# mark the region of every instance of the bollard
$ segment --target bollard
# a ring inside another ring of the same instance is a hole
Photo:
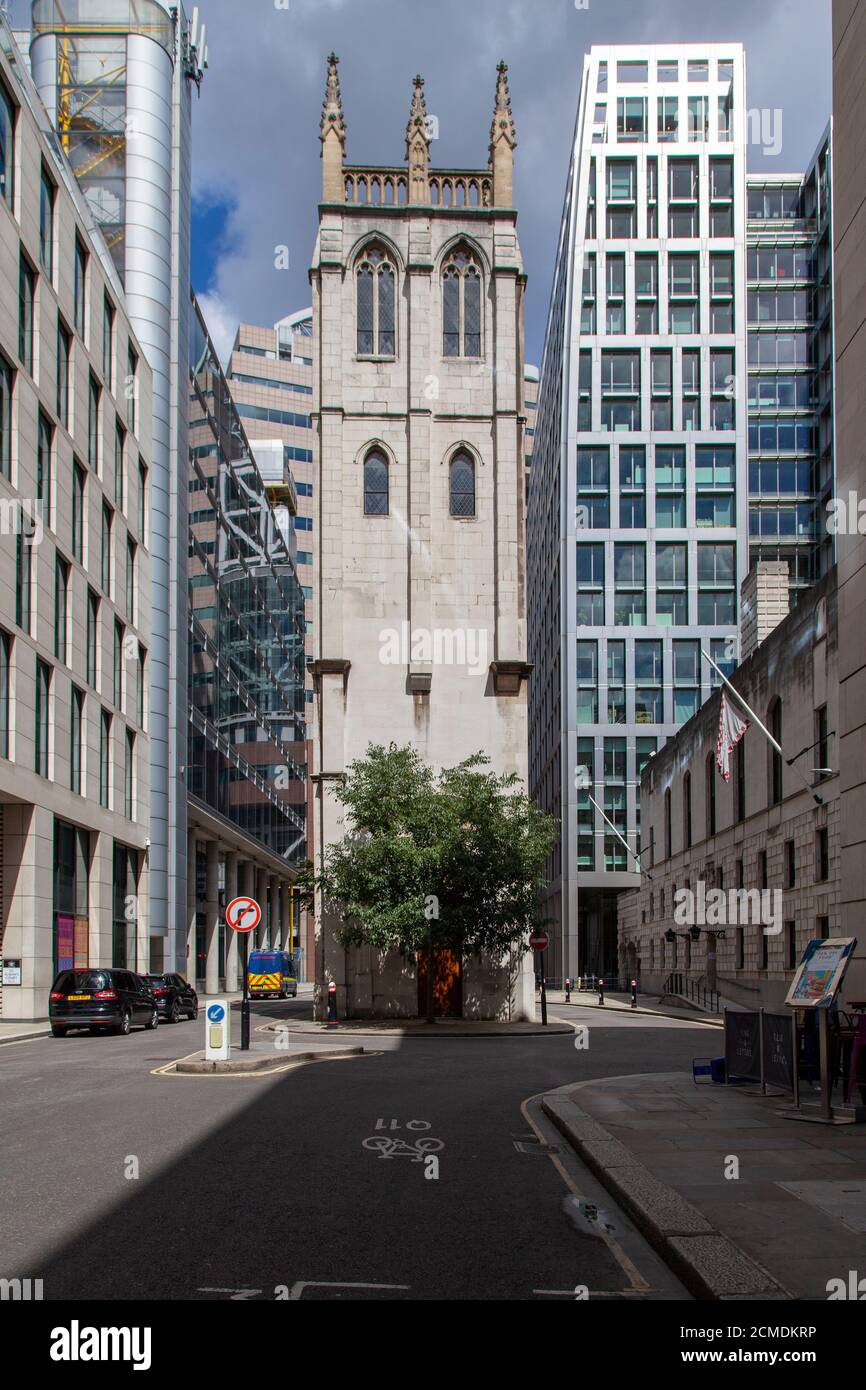
[[[631,1009],[637,1009],[637,989],[636,980],[631,980]]]
[[[604,981],[601,977],[598,982],[598,1004],[603,1007],[605,1003],[604,996]]]
[[[337,1003],[336,992],[337,988],[335,982],[331,980],[328,986],[327,1027],[332,1028],[337,1027]]]
[[[571,980],[568,976],[565,981],[565,1003],[571,1003]]]

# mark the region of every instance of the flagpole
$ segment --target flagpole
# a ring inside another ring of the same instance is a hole
[[[771,745],[779,755],[801,780],[818,805],[824,805],[823,800],[809,783],[805,776],[798,767],[794,766],[794,760],[787,758],[781,746],[755,714],[744,698],[731,683],[724,673],[703,648],[701,648],[702,655],[719,676],[724,684],[749,716],[754,723],[763,733]]]
[[[606,815],[599,803],[594,799],[590,793],[587,793],[589,799],[592,804],[599,812],[603,819],[624,846],[629,854],[637,861],[639,873],[645,873],[651,881],[653,876],[642,865],[638,853],[630,846],[626,840]]]

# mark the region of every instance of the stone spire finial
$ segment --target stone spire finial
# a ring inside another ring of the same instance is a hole
[[[343,115],[338,70],[339,58],[332,52],[328,58],[326,89],[320,125],[321,154],[323,162],[323,200],[327,202],[344,201],[345,193],[342,169],[345,148],[346,126]]]
[[[424,91],[424,79],[418,74],[414,79],[413,98],[406,133],[406,157],[409,168],[409,204],[426,204],[429,200],[429,161],[430,131]]]
[[[498,65],[495,104],[490,136],[489,164],[493,174],[493,201],[495,206],[508,207],[513,206],[513,151],[517,144],[515,127],[512,114],[507,75],[507,64],[502,60]]]

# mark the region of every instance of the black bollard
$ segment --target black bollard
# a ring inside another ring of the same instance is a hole
[[[571,1003],[571,980],[568,976],[565,981],[565,1003]]]
[[[637,1009],[637,989],[636,980],[631,980],[631,1009]]]
[[[602,977],[598,981],[598,1004],[603,1007],[605,1003],[604,994],[604,981]]]
[[[335,983],[332,979],[328,984],[327,1028],[333,1028],[337,1027],[337,999],[336,994],[337,988]]]

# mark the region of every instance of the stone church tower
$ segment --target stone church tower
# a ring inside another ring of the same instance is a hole
[[[450,766],[482,749],[496,772],[527,775],[526,596],[524,561],[523,273],[512,193],[514,131],[505,64],[499,65],[487,168],[433,169],[429,160],[437,122],[427,114],[423,79],[415,77],[406,136],[406,166],[372,167],[345,163],[346,135],[336,57],[330,56],[321,126],[323,197],[311,274],[315,376],[312,417],[318,452],[314,531],[318,571],[314,675],[317,693],[316,843],[322,848],[343,838],[340,809],[329,789],[370,743],[413,745],[430,766]],[[419,1011],[415,963],[363,949],[345,952],[333,938],[336,924],[317,911],[317,989],[336,981],[340,1017],[388,1013],[413,1016]],[[523,960],[512,975],[494,963],[463,962],[462,1009],[480,1016],[534,1017],[532,968]]]

